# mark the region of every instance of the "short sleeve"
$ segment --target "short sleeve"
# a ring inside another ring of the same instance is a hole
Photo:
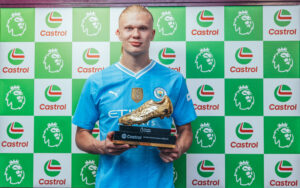
[[[194,108],[193,103],[188,91],[185,79],[182,76],[181,79],[181,83],[180,81],[181,87],[180,85],[179,95],[175,104],[173,107],[174,109],[173,116],[172,114],[175,124],[178,126],[186,124],[196,119],[196,114]]]
[[[82,128],[92,130],[94,127],[95,123],[99,118],[99,112],[97,109],[97,104],[96,104],[94,96],[95,88],[93,88],[92,80],[88,79],[85,84],[81,93],[81,94],[73,119],[72,123]]]

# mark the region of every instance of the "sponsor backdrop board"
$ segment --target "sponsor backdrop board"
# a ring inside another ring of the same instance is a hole
[[[193,187],[224,187],[228,188],[249,187],[257,188],[268,187],[300,187],[300,76],[299,55],[300,6],[222,6],[217,7],[148,7],[153,14],[156,36],[150,48],[151,58],[168,67],[183,74],[186,80],[198,118],[192,123],[193,141],[190,150],[174,163],[174,182],[176,188]],[[119,16],[123,8],[1,8],[0,12],[0,141],[0,187],[94,187],[99,157],[80,151],[76,146],[74,139],[76,128],[71,122],[84,82],[92,74],[102,70],[118,61],[121,55],[121,43],[114,34]],[[97,122],[92,134],[99,140],[99,126]]]

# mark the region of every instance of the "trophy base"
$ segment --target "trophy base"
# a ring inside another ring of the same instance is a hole
[[[170,134],[170,130],[166,129],[150,128],[143,127],[125,126],[120,126],[120,131],[116,131],[113,138],[113,143],[120,144],[140,145],[147,146],[151,146],[169,148],[175,148],[176,138],[177,137]]]

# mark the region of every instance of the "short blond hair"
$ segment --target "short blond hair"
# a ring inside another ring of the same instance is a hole
[[[151,12],[145,7],[141,5],[135,4],[130,6],[129,6],[124,9],[121,13],[119,17],[119,21],[120,21],[121,17],[125,14],[132,11],[143,12],[149,14],[152,20],[152,24],[154,21],[153,16]]]

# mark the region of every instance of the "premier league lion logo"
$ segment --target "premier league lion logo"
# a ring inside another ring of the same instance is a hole
[[[162,33],[162,35],[173,35],[177,29],[177,23],[175,19],[171,13],[170,11],[165,11],[167,12],[162,12],[161,16],[159,18],[157,23],[158,31]]]
[[[290,54],[287,50],[287,48],[279,48],[278,50],[277,48],[277,52],[273,57],[273,58],[272,62],[275,69],[279,72],[289,72],[293,66],[293,59],[292,59]]]
[[[248,88],[248,86],[240,86],[238,91],[236,92],[234,98],[236,108],[237,107],[241,110],[250,110],[252,107],[254,103],[254,97],[252,93]]]
[[[85,17],[82,19],[81,26],[83,32],[88,36],[94,36],[98,35],[101,30],[101,24],[98,18],[95,13],[96,12],[87,12]]]
[[[211,53],[209,48],[202,48],[204,49],[200,49],[200,53],[196,56],[195,62],[198,70],[200,70],[202,72],[211,72],[214,68],[216,64],[216,62],[214,58],[212,53]]]
[[[248,11],[239,11],[238,16],[235,17],[233,25],[235,29],[235,31],[239,33],[241,35],[249,35],[252,31],[254,28],[254,21],[253,23],[252,19],[248,13]]]
[[[86,161],[84,166],[82,167],[80,175],[83,182],[84,182],[88,185],[92,185],[95,184],[95,179],[97,170],[97,166],[95,165],[95,161],[93,160],[89,161]]]
[[[20,86],[12,86],[11,88],[10,86],[10,90],[7,94],[5,100],[6,98],[7,106],[12,110],[21,110],[25,103],[25,97],[23,93],[20,88]]]
[[[43,64],[44,64],[46,71],[47,69],[49,73],[53,73],[60,72],[63,66],[63,62],[62,58],[57,49],[49,49],[48,52],[44,58]]]
[[[45,145],[46,144],[50,147],[58,147],[61,143],[63,139],[63,133],[62,135],[61,131],[57,125],[57,123],[55,122],[53,123],[48,123],[48,127],[44,130],[43,137]]]
[[[5,171],[6,181],[7,181],[11,184],[20,184],[23,180],[25,176],[25,173],[21,165],[20,165],[18,160],[11,160],[10,162],[9,160],[9,164],[6,168]]]
[[[274,131],[273,138],[276,145],[278,145],[279,148],[289,148],[293,142],[294,140],[294,135],[293,135],[291,130],[288,126],[287,123],[280,123],[282,124],[278,124],[278,128]]]
[[[201,125],[200,123],[200,128],[197,130],[195,138],[196,138],[198,145],[199,143],[202,148],[209,148],[213,146],[216,140],[216,136],[214,132],[209,123],[202,123]]]
[[[27,28],[27,26],[23,18],[20,13],[12,13],[10,18],[8,20],[6,26],[8,29],[8,33],[12,35],[13,36],[22,36],[26,30]]]
[[[175,168],[173,166],[173,183],[175,183],[178,177],[178,174]]]
[[[255,178],[255,174],[251,166],[250,166],[248,161],[242,161],[238,164],[240,165],[235,169],[235,173],[234,175],[236,178],[236,182],[243,186],[247,186],[251,185]]]

